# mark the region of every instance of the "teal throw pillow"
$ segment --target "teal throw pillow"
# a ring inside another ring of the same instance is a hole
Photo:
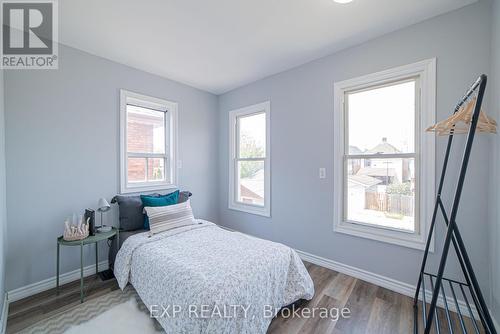
[[[155,196],[145,195],[141,195],[141,200],[144,207],[154,207],[167,206],[177,204],[179,196],[179,190],[165,195]],[[147,215],[144,215],[144,229],[149,230],[149,220]]]

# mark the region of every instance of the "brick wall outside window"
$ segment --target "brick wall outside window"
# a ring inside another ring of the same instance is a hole
[[[153,137],[154,127],[163,127],[163,120],[160,118],[146,118],[142,115],[135,117],[133,113],[129,113],[128,117],[127,132],[127,152],[144,153],[152,153],[154,149]],[[128,158],[128,180],[132,182],[137,182],[146,181],[146,158]],[[148,170],[149,180],[163,180],[165,174],[163,159],[155,158],[156,159],[150,158],[148,162]]]

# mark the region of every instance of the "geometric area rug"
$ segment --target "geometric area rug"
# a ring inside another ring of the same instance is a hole
[[[129,285],[123,292],[119,289],[76,306],[64,312],[47,319],[44,319],[19,332],[23,334],[40,334],[44,333],[57,334],[117,333],[122,334],[134,333],[155,334],[164,333],[163,329],[155,319],[151,318],[147,308],[142,302],[134,289]]]

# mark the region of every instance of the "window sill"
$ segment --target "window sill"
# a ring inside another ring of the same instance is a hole
[[[260,207],[251,205],[247,205],[239,203],[229,203],[229,204],[228,208],[232,210],[239,211],[247,213],[261,216],[266,217],[271,217],[270,213],[270,209],[265,207]]]
[[[383,228],[379,228],[365,225],[348,222],[334,223],[334,232],[336,232],[369,239],[387,243],[420,250],[425,250],[426,242],[426,238],[424,235],[392,230]],[[432,238],[429,250],[432,254],[434,251],[434,238]]]
[[[157,185],[143,186],[143,185],[135,187],[128,187],[122,188],[120,193],[123,194],[127,194],[144,192],[161,191],[166,190],[177,189],[178,187],[174,184],[155,184]]]

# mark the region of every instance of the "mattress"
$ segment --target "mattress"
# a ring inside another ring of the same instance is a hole
[[[281,308],[301,299],[312,299],[314,292],[313,282],[297,253],[292,249],[284,245],[225,230],[210,222],[197,219],[197,224],[178,228],[149,237],[147,233],[134,234],[126,239],[117,255],[115,263],[115,275],[122,290],[129,282],[133,285],[145,304],[167,333],[265,333],[272,319]],[[175,308],[177,314],[171,314]]]

